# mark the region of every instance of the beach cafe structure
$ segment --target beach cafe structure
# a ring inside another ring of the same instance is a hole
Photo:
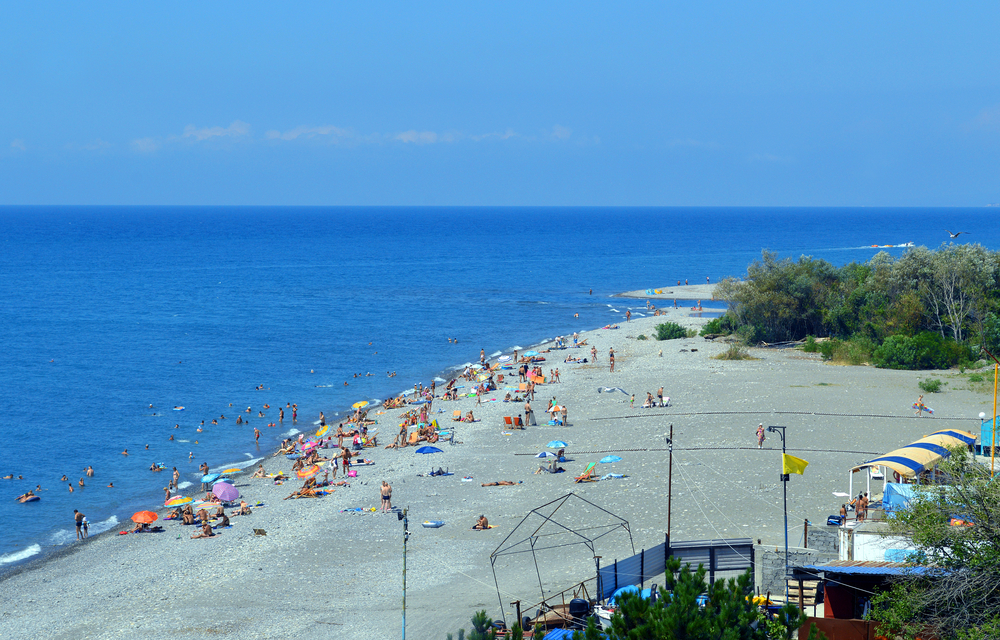
[[[891,511],[893,507],[903,506],[892,502],[901,500],[901,496],[909,495],[909,491],[897,485],[916,482],[921,476],[929,472],[933,482],[936,464],[950,455],[949,449],[958,446],[973,446],[977,437],[970,432],[954,429],[945,429],[933,433],[905,446],[868,461],[851,469],[849,476],[849,494],[852,500],[855,496],[853,491],[854,473],[868,469],[866,490],[871,496],[871,479],[882,480],[883,508]],[[894,475],[895,483],[886,482],[886,474],[881,468],[889,469]]]

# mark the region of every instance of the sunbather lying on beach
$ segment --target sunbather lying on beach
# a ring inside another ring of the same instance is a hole
[[[505,486],[516,485],[521,483],[524,481],[516,481],[518,482],[510,481],[494,481],[496,482],[483,483],[480,485],[484,487],[491,486]]]
[[[252,474],[251,478],[262,478],[266,477],[266,473],[261,463],[257,470]]]
[[[216,535],[207,521],[202,524],[201,531],[191,536],[192,539],[201,538],[213,537]]]
[[[480,515],[476,523],[472,528],[474,530],[484,530],[489,529],[489,525],[488,520],[484,515]]]
[[[476,422],[472,411],[471,410],[466,413],[466,414],[462,421],[468,423]]]
[[[232,515],[237,516],[251,515],[252,511],[245,501],[241,499],[239,509],[235,510]]]

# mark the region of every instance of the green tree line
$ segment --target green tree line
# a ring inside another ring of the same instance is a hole
[[[884,368],[917,369],[944,368],[979,359],[981,345],[994,352],[1000,347],[1000,293],[996,290],[1000,271],[1000,255],[977,244],[943,244],[937,251],[918,246],[895,258],[881,251],[866,263],[852,263],[838,268],[826,261],[802,255],[798,260],[780,259],[776,253],[764,251],[761,258],[750,265],[744,279],[728,278],[717,285],[714,296],[729,303],[727,314],[709,324],[703,333],[737,333],[747,344],[771,343],[804,339],[810,336],[832,338],[819,346],[826,358],[836,357],[858,365],[865,361]]]

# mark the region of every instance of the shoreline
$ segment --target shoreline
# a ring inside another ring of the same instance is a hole
[[[428,457],[411,450],[366,449],[376,466],[358,468],[358,478],[323,499],[281,501],[301,483],[294,480],[278,486],[237,473],[234,483],[249,500],[267,503],[212,540],[189,540],[192,529],[169,521],[163,534],[117,536],[113,530],[0,573],[1,627],[7,637],[30,637],[43,629],[99,638],[118,638],[138,632],[149,638],[241,637],[282,638],[304,631],[332,637],[397,637],[399,626],[402,526],[394,516],[343,510],[377,506],[378,484],[384,478],[394,486],[393,505],[410,507],[408,629],[418,637],[439,636],[465,626],[475,609],[500,615],[488,555],[513,530],[529,510],[572,491],[629,520],[636,550],[663,542],[666,478],[662,438],[669,423],[675,425],[674,484],[674,540],[748,536],[779,545],[781,495],[776,476],[781,444],[768,438],[763,451],[750,446],[756,422],[789,424],[790,449],[810,449],[808,474],[794,477],[789,492],[789,515],[817,521],[835,511],[831,490],[846,489],[847,469],[864,457],[849,451],[889,451],[932,429],[956,425],[954,420],[915,419],[908,407],[922,373],[826,365],[811,353],[751,349],[756,361],[712,360],[725,346],[697,337],[660,342],[635,338],[665,320],[696,328],[708,318],[692,318],[688,309],[666,309],[666,316],[634,318],[616,330],[594,329],[580,334],[599,352],[596,364],[564,365],[564,355],[590,356],[585,348],[551,352],[542,368],[560,368],[564,382],[542,385],[533,404],[540,419],[548,396],[569,406],[569,427],[540,426],[505,432],[501,416],[520,412],[520,406],[489,401],[478,407],[471,398],[433,404],[443,428],[455,424],[460,442]],[[570,443],[565,475],[532,474],[538,463],[528,456],[554,438]],[[621,472],[626,478],[575,485],[572,480],[599,451],[618,451],[623,460],[600,470]],[[592,560],[567,558],[546,567],[546,590],[568,585],[592,570]],[[934,400],[939,417],[977,415],[976,394],[955,389]],[[517,571],[500,584],[505,602],[539,596]],[[662,384],[672,399],[668,409],[642,410],[639,400]],[[467,528],[484,511],[498,530],[474,533]],[[476,424],[451,423],[451,409],[475,410]],[[288,471],[290,461],[270,455],[262,461],[267,472]],[[634,408],[621,393],[595,393],[594,387],[619,387],[637,395]],[[874,424],[843,412],[899,414]],[[416,476],[440,465],[455,474],[441,478]],[[479,487],[482,481],[521,480],[516,487]],[[606,353],[611,345],[618,355],[615,374],[608,371]],[[441,529],[420,528],[423,519],[446,520]],[[402,410],[389,410],[378,426],[390,424]],[[774,413],[798,409],[817,412],[810,416]],[[48,604],[41,615],[30,601]],[[252,528],[266,529],[267,536],[253,536]],[[849,453],[829,451],[833,442]],[[380,440],[391,442],[392,428]]]

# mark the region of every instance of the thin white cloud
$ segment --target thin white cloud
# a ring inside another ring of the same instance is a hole
[[[419,144],[417,145],[428,144],[432,144],[438,142],[438,134],[431,131],[425,131],[419,132],[415,130],[411,130],[394,135],[394,139],[405,143]]]
[[[502,140],[508,140],[514,138],[518,138],[522,137],[509,127],[505,132],[495,132],[478,135],[470,135],[469,138],[474,141],[477,142],[493,139]]]
[[[159,149],[160,144],[156,139],[149,137],[145,137],[132,140],[131,143],[131,147],[136,151],[142,153],[151,153]]]
[[[1000,131],[1000,105],[997,105],[983,109],[972,121],[971,127],[977,129],[983,129],[993,131]]]
[[[237,119],[228,127],[224,128],[219,126],[202,128],[197,128],[193,125],[187,125],[181,138],[191,138],[195,141],[198,142],[217,137],[225,137],[238,138],[248,135],[250,131],[250,125]]]
[[[281,140],[288,141],[295,140],[301,137],[307,139],[330,136],[334,138],[341,138],[345,139],[354,137],[350,131],[331,125],[308,127],[306,126],[300,126],[285,132],[274,130],[266,131],[265,138],[272,140]]]
[[[26,151],[26,146],[23,139],[18,138],[13,140],[10,144],[10,148],[15,150]]]
[[[558,125],[554,125],[551,132],[551,136],[556,139],[561,140],[565,140],[569,138],[572,133],[572,129]]]

